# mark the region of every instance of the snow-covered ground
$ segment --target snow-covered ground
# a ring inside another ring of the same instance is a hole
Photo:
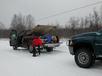
[[[86,69],[80,68],[75,64],[73,56],[69,54],[69,51],[67,46],[66,45],[65,41],[64,40],[62,45],[61,43],[61,46],[55,49],[54,50],[54,51],[50,53],[44,52],[42,52],[40,56],[36,57],[32,57],[32,53],[31,55],[27,50],[21,49],[23,50],[18,50],[14,51],[9,45],[9,40],[5,39],[1,39],[0,42],[0,76],[102,76],[102,61],[97,61],[95,65],[91,68],[90,69]]]

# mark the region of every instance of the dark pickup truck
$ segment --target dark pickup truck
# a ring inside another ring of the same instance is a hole
[[[69,40],[68,41],[69,48],[70,54],[74,55],[75,61],[78,66],[84,68],[88,68],[92,66],[95,62],[95,60],[100,59],[102,59],[102,31],[97,31],[99,32],[91,32],[79,34],[74,36]]]

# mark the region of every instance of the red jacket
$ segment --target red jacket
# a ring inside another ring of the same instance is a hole
[[[34,37],[32,44],[32,47],[37,46],[42,46],[43,44],[42,40],[38,37]]]

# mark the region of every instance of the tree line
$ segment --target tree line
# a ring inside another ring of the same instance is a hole
[[[32,15],[23,16],[22,14],[15,14],[12,19],[10,26],[10,28],[6,29],[3,23],[0,23],[0,38],[8,38],[11,30],[13,29],[18,31],[16,32],[20,32],[26,30],[32,30],[30,29],[34,28],[35,24],[34,19]]]
[[[102,29],[102,12],[97,12],[95,9],[92,13],[85,17],[79,18],[71,17],[68,23],[68,24],[65,25],[65,32],[67,37],[70,37],[74,35],[86,32],[91,32],[98,31]]]
[[[56,26],[56,30],[53,32],[50,31],[51,34],[60,36],[61,37],[68,38],[74,35],[86,32],[90,32],[97,31],[102,29],[102,11],[99,12],[95,10],[93,10],[93,12],[88,15],[88,16],[80,18],[75,17],[71,17],[67,23],[65,24],[65,28],[61,28],[60,26],[62,26],[58,24],[54,25]],[[9,33],[11,29],[14,29],[18,31],[19,32],[25,30],[32,30],[32,27],[33,29],[36,25],[35,26],[35,21],[33,17],[32,16],[32,15],[23,16],[20,14],[17,15],[16,13],[13,17],[12,22],[11,20],[11,25],[9,29],[3,29],[4,27],[5,28],[3,24],[1,22],[0,25],[0,38],[4,38],[5,36],[5,38],[9,37]],[[2,26],[3,27],[3,28],[2,28],[1,29],[1,24]]]

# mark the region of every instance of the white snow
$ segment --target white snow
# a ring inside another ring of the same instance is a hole
[[[102,76],[102,61],[97,61],[95,65],[91,68],[90,69],[86,69],[80,68],[75,64],[74,58],[71,54],[70,56],[68,48],[66,45],[65,39],[64,41],[63,39],[63,44],[61,44],[61,46],[56,48],[53,52],[49,53],[45,52],[42,52],[40,56],[36,57],[32,57],[32,54],[30,53],[26,50],[22,49],[16,50],[16,51],[12,49],[13,48],[9,46],[9,40],[7,39],[1,39],[0,42],[0,76]]]

